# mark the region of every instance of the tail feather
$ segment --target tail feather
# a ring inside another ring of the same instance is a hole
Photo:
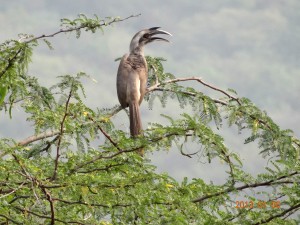
[[[130,122],[130,133],[132,137],[135,137],[141,134],[142,130],[142,126],[140,113],[139,104],[138,102],[134,102],[129,104]],[[138,153],[142,156],[144,155],[144,152],[142,148],[140,149],[138,149]]]
[[[130,132],[132,137],[138,136],[141,133],[142,127],[140,114],[139,105],[138,103],[133,103],[129,105],[130,119]]]

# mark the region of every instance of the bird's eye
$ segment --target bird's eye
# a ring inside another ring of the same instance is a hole
[[[143,38],[149,38],[149,34],[145,34],[144,33]]]

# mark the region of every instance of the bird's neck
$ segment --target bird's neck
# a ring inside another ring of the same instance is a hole
[[[147,68],[147,64],[146,59],[143,53],[144,52],[138,51],[131,51],[127,58],[127,61],[133,69],[139,69],[143,68],[146,72],[148,70]]]
[[[144,53],[143,46],[137,46],[133,48],[130,48],[130,54],[139,55],[144,56]]]

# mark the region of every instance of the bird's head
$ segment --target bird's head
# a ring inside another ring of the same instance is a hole
[[[143,46],[154,41],[162,41],[169,42],[168,40],[160,37],[156,37],[155,35],[162,34],[164,34],[172,36],[169,32],[159,29],[161,27],[153,27],[151,28],[142,30],[135,34],[131,41],[130,46],[130,52],[133,52],[138,51],[142,52],[143,48]]]

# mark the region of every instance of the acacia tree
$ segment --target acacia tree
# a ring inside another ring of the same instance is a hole
[[[153,123],[144,132],[142,136],[132,139],[128,133],[114,126],[111,116],[119,116],[121,109],[118,105],[110,109],[93,110],[84,103],[85,93],[81,79],[87,75],[81,72],[75,75],[66,75],[58,77],[57,84],[51,87],[41,86],[36,78],[29,75],[27,71],[33,49],[43,41],[51,48],[48,38],[64,33],[75,32],[78,39],[82,31],[93,32],[123,20],[119,18],[88,18],[82,14],[75,20],[62,19],[62,27],[58,32],[48,35],[35,36],[25,35],[21,40],[9,40],[0,45],[0,105],[8,117],[13,117],[12,109],[17,105],[23,109],[27,118],[34,126],[35,133],[23,140],[15,140],[8,137],[0,138],[0,224],[241,224],[298,224],[300,204],[300,168],[299,157],[300,141],[295,138],[291,130],[281,130],[266,113],[257,108],[249,99],[240,97],[232,90],[223,90],[196,77],[178,78],[172,74],[164,72],[163,59],[147,57],[149,68],[149,86],[146,98],[150,105],[157,96],[165,107],[167,98],[171,98],[178,102],[178,107],[192,106],[193,110],[192,114],[182,114],[181,118],[174,119],[166,115],[168,125]],[[147,152],[178,148],[184,157],[201,157],[205,160],[219,159],[227,165],[228,176],[222,185],[207,183],[198,177],[191,180],[185,179],[179,182],[167,174],[158,174],[149,160],[142,157],[135,151],[142,147]],[[214,127],[224,129],[220,124],[226,122],[231,126],[237,126],[240,132],[250,131],[251,135],[245,140],[246,144],[255,141],[261,150],[261,157],[265,157],[272,163],[256,177],[243,171],[243,164],[236,153],[232,151],[225,145],[222,137],[214,132]],[[184,142],[191,142],[202,148],[203,153],[187,154],[181,147]],[[218,98],[213,98],[199,91],[200,87],[212,90]],[[260,201],[252,197],[257,193],[265,193],[265,201]],[[231,198],[233,194],[241,196],[246,201],[232,202]],[[195,82],[193,89],[185,81]],[[250,194],[244,190],[251,190]],[[101,143],[95,146],[94,142]]]

